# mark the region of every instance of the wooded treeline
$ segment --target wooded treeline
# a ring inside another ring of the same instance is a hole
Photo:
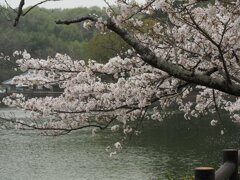
[[[116,35],[110,32],[104,35],[93,30],[89,31],[83,28],[82,24],[75,24],[67,26],[65,25],[56,25],[55,21],[59,19],[69,19],[83,16],[89,14],[96,14],[100,16],[105,16],[105,10],[97,7],[87,8],[65,9],[55,9],[51,10],[42,8],[35,8],[27,15],[20,19],[20,22],[17,27],[13,27],[14,18],[16,17],[16,13],[12,9],[3,7],[0,6],[0,51],[6,55],[11,55],[16,50],[22,50],[26,49],[34,58],[45,58],[48,56],[53,56],[57,53],[67,54],[75,59],[82,59],[86,60],[91,59],[95,59],[102,62],[106,62],[107,59],[114,56],[119,53],[126,44]],[[5,62],[0,62],[0,82],[12,77],[15,74],[11,65]]]

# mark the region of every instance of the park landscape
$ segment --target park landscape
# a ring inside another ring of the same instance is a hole
[[[6,0],[0,9],[1,39],[1,66],[2,96],[1,117],[0,158],[2,162],[0,174],[6,179],[179,179],[194,179],[194,168],[201,166],[211,166],[218,169],[222,163],[222,150],[232,148],[238,159],[239,134],[240,86],[239,74],[240,58],[240,2],[236,0],[188,0],[184,1],[172,0],[153,0],[139,1],[118,0],[114,2],[104,1],[105,7],[80,7],[73,9],[47,9],[40,6],[51,1],[40,1],[27,7],[25,0],[20,0],[15,8]],[[226,173],[233,179],[237,179],[237,161],[230,159],[224,150],[226,163],[220,167],[228,169],[225,173],[215,173],[216,179],[224,179]],[[196,172],[195,179],[201,180]],[[213,174],[209,179],[215,179]]]

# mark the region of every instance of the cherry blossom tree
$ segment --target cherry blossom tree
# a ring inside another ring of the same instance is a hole
[[[119,35],[131,48],[121,56],[112,57],[106,64],[101,64],[94,60],[85,61],[72,59],[66,55],[58,54],[54,57],[49,57],[45,60],[32,58],[26,51],[22,52],[15,51],[14,56],[20,57],[17,61],[18,66],[22,71],[31,70],[35,74],[32,78],[26,79],[19,76],[14,79],[18,84],[36,85],[48,87],[57,84],[65,91],[58,97],[47,97],[26,99],[22,94],[14,94],[2,100],[7,106],[17,107],[30,112],[31,123],[14,119],[8,120],[21,126],[41,130],[49,134],[62,134],[88,127],[93,127],[93,134],[99,129],[109,128],[113,132],[122,131],[121,140],[115,144],[116,149],[121,149],[122,145],[128,134],[138,134],[143,119],[161,121],[167,116],[172,115],[166,109],[173,105],[183,112],[186,119],[210,114],[216,114],[216,118],[209,123],[213,126],[221,124],[220,110],[227,111],[234,122],[240,121],[240,31],[240,0],[203,1],[191,0],[182,1],[170,0],[147,0],[143,3],[139,3],[133,0],[117,0],[114,8],[106,2],[108,6],[107,10],[108,18],[98,17],[94,15],[89,15],[77,19],[57,20],[57,24],[66,25],[83,22],[83,26],[89,30],[96,28],[102,33],[112,31]],[[149,25],[142,17],[147,17],[153,20],[153,25]],[[45,119],[43,122],[38,119]]]

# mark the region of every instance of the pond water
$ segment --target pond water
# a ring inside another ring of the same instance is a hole
[[[32,131],[0,130],[0,177],[4,180],[124,180],[145,180],[166,179],[167,174],[179,180],[187,174],[193,174],[193,169],[197,166],[212,166],[217,167],[221,162],[221,150],[225,148],[238,148],[240,139],[239,132],[240,125],[231,123],[225,116],[226,122],[226,129],[224,135],[220,135],[220,127],[211,127],[209,124],[210,119],[201,118],[189,121],[183,119],[182,114],[177,114],[170,119],[160,122],[148,122],[144,124],[144,131],[140,136],[132,138],[122,152],[112,159],[109,155],[104,149],[115,142],[118,139],[107,132],[103,132],[92,138],[90,130],[83,130],[69,134],[64,136],[52,137],[41,136]],[[24,114],[19,110],[7,108],[1,108],[0,111],[6,113],[13,112],[19,117],[24,117]]]

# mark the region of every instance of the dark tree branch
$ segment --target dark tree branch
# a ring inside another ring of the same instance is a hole
[[[21,0],[18,8],[17,15],[15,19],[14,25],[12,26],[16,27],[20,19],[21,14],[22,16],[23,11],[23,7],[25,3],[25,0]]]
[[[236,61],[240,67],[240,60],[235,51],[233,50],[232,52],[234,57],[236,58]]]
[[[97,22],[98,19],[96,17],[92,16],[85,16],[77,19],[71,20],[60,20],[56,21],[56,24],[64,24],[69,25],[74,23],[78,23],[88,20],[95,22]]]
[[[214,67],[212,68],[207,71],[206,72],[205,74],[209,76],[214,73],[218,71],[218,68],[216,67]]]
[[[74,128],[62,128],[46,127],[39,127],[34,125],[30,125],[24,122],[17,121],[16,119],[10,119],[2,117],[0,117],[1,120],[12,123],[17,124],[18,124],[27,128],[34,129],[34,130],[47,131],[64,131],[69,132],[78,130],[91,127],[95,127],[100,129],[103,130],[107,128],[117,117],[118,116],[115,116],[107,122],[106,125],[102,126],[95,124],[90,124],[81,126]]]

